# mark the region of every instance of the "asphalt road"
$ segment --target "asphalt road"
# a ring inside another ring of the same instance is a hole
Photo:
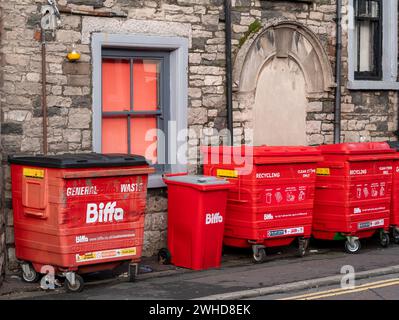
[[[298,291],[285,294],[279,294],[259,297],[247,300],[399,300],[399,274],[391,275],[366,279],[356,281],[353,288],[343,288],[339,286],[329,286],[316,289]]]
[[[370,239],[363,242],[361,252],[355,255],[344,253],[342,243],[338,242],[327,242],[313,244],[313,248],[309,255],[303,258],[298,258],[294,256],[296,250],[288,248],[268,252],[268,261],[262,264],[252,264],[250,257],[251,252],[232,251],[225,255],[230,256],[220,269],[216,269],[198,272],[188,271],[161,277],[138,278],[137,282],[131,283],[121,280],[108,283],[92,284],[88,282],[84,292],[76,294],[67,294],[63,289],[47,292],[42,291],[2,297],[1,299],[74,299],[88,300],[95,299],[136,299],[140,300],[173,299],[193,299],[207,296],[257,288],[266,287],[341,274],[341,267],[348,265],[353,266],[356,272],[392,266],[399,265],[399,245],[394,245],[384,249],[380,247],[375,239]]]

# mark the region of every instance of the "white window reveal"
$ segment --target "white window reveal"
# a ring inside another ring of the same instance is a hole
[[[398,53],[397,38],[397,0],[349,0],[349,25],[348,66],[349,78],[348,89],[371,90],[395,90],[399,89],[399,84],[397,81],[397,57]]]

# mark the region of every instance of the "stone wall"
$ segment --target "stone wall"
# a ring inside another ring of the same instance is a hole
[[[237,0],[233,16],[233,43],[236,55],[246,46],[241,43],[251,41],[261,30],[284,21],[293,21],[301,23],[314,32],[327,54],[332,67],[335,73],[335,43],[336,25],[334,20],[336,15],[336,8],[335,1],[330,0],[316,1],[312,3],[289,1],[263,1]],[[397,140],[394,132],[397,128],[397,95],[395,91],[365,91],[347,90],[346,85],[348,78],[348,1],[343,0],[343,42],[342,65],[342,132],[341,141],[346,142],[375,141]],[[333,142],[334,121],[334,92],[333,88],[328,92],[316,95],[309,95],[307,113],[307,128],[308,144],[313,145]],[[243,133],[243,128],[251,128],[252,107],[254,102],[250,94],[237,92],[234,97],[234,126],[238,136]]]
[[[70,10],[88,11],[97,16],[101,32],[120,33],[137,33],[139,29],[128,29],[140,25],[143,33],[159,35],[174,34],[187,37],[190,43],[189,54],[188,125],[197,135],[190,135],[190,149],[188,155],[190,159],[198,159],[198,153],[196,147],[200,145],[199,133],[202,128],[224,129],[226,125],[225,90],[225,72],[224,13],[222,0],[58,0],[59,5]],[[24,152],[34,154],[42,151],[41,74],[40,43],[37,36],[41,5],[48,2],[43,0],[0,0],[0,7],[3,11],[2,40],[1,50],[3,65],[1,88],[1,138],[3,158],[12,153]],[[47,34],[47,49],[48,135],[49,153],[80,152],[92,151],[92,76],[90,36],[86,28],[94,18],[80,14],[62,13],[62,26],[53,34]],[[233,48],[235,57],[248,40],[261,30],[279,21],[290,20],[304,24],[313,31],[325,49],[333,68],[335,57],[335,0],[308,2],[236,0],[233,9]],[[396,129],[396,94],[392,92],[371,92],[349,91],[343,86],[343,141],[377,140],[394,139],[392,132]],[[333,91],[317,96],[310,96],[307,117],[309,144],[331,143],[333,138]],[[145,225],[145,255],[152,255],[165,244],[166,234],[167,207],[165,190],[155,189],[149,192],[147,213]],[[14,253],[9,168],[5,164],[5,217],[0,214],[0,267],[1,271],[3,224],[7,224],[6,240],[10,267],[16,267]],[[234,108],[234,120],[235,134],[240,136],[250,123],[250,102],[245,95],[235,95]],[[67,51],[74,43],[82,55],[78,63],[70,63],[65,58]],[[343,76],[347,76],[347,52],[344,50],[343,63]],[[111,14],[113,18],[99,18],[99,14]],[[344,29],[344,49],[347,47],[347,35]],[[111,20],[123,28],[109,26]],[[188,33],[179,32],[188,28]],[[145,23],[152,25],[144,28]]]
[[[342,140],[345,142],[397,140],[397,138],[394,133],[398,128],[398,99],[396,91],[364,91],[348,90],[345,85],[348,78],[348,10],[343,10],[343,70],[342,105]],[[348,6],[348,0],[343,0],[343,5]]]
[[[2,283],[5,271],[6,261],[6,257],[5,224],[5,212],[3,206],[3,201],[0,200],[0,257],[0,287]],[[0,168],[0,199],[3,199],[4,192],[3,187],[3,175],[1,170],[2,166]],[[0,7],[0,49],[2,42],[2,25],[3,21],[2,17],[2,11]],[[0,50],[0,69],[3,63],[3,57]],[[0,88],[3,80],[3,75],[0,70]],[[0,110],[2,106],[1,95],[1,91],[0,94]],[[2,156],[0,154],[0,161],[2,160]]]
[[[5,211],[3,208],[3,204],[1,201],[0,216],[0,286],[1,286],[5,272],[6,268],[6,220]],[[3,178],[3,174],[1,168],[0,170],[0,185],[1,187],[4,185],[2,184]],[[3,197],[3,188],[2,188],[1,189],[0,193]],[[1,13],[0,11],[0,15],[1,17]],[[1,160],[1,156],[0,154],[0,158]]]

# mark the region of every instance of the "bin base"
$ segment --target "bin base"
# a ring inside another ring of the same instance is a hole
[[[68,272],[74,272],[78,274],[82,275],[90,273],[105,271],[110,271],[114,270],[118,268],[125,263],[129,263],[137,266],[140,260],[138,259],[133,261],[131,260],[122,260],[86,265],[76,267],[52,266],[35,263],[31,263],[32,268],[39,274],[43,274],[49,271],[49,267],[54,268],[54,275],[64,276]],[[31,264],[25,261],[21,264]]]
[[[341,232],[325,231],[313,230],[312,234],[315,239],[322,240],[327,240],[332,241],[336,240],[341,241],[346,240],[344,246],[345,251],[350,254],[357,253],[361,249],[360,239],[364,239],[373,237],[377,233],[379,233],[379,242],[382,247],[387,248],[390,242],[389,237],[389,232],[384,228],[380,229],[374,229],[362,231],[352,232]]]
[[[269,239],[251,240],[235,238],[225,237],[223,241],[226,246],[241,248],[252,248],[253,254],[252,259],[254,263],[260,263],[266,261],[266,248],[277,247],[289,246],[296,239],[298,239],[298,249],[297,256],[301,257],[305,256],[308,246],[310,237],[285,237],[274,239]]]
[[[286,237],[274,239],[260,239],[254,240],[225,237],[223,241],[223,244],[227,246],[242,248],[251,248],[254,244],[258,245],[262,245],[265,247],[273,247],[288,246],[298,237]]]
[[[351,232],[333,231],[329,231],[313,230],[312,233],[313,238],[320,240],[346,240],[348,236],[352,236],[361,239],[369,238],[373,236],[379,229],[370,229],[372,230],[367,230],[359,232]]]

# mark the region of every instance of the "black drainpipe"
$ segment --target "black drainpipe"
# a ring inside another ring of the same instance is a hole
[[[41,62],[42,66],[42,114],[43,120],[42,124],[43,140],[43,154],[47,156],[48,150],[48,130],[47,125],[48,127],[47,104],[47,91],[46,86],[47,82],[46,73],[46,33],[44,29],[42,27],[41,32],[41,38],[42,44],[41,42],[42,54]]]
[[[337,32],[336,39],[336,84],[335,97],[334,120],[334,143],[341,143],[341,70],[342,42],[342,11],[341,13],[342,1],[340,0],[336,0],[336,34]]]
[[[233,104],[232,97],[232,46],[231,42],[232,38],[232,34],[231,27],[232,29],[231,18],[231,0],[224,0],[225,18],[225,43],[226,65],[226,97],[227,119],[227,129],[229,130],[230,138],[230,144],[233,145],[233,113],[232,108]]]

